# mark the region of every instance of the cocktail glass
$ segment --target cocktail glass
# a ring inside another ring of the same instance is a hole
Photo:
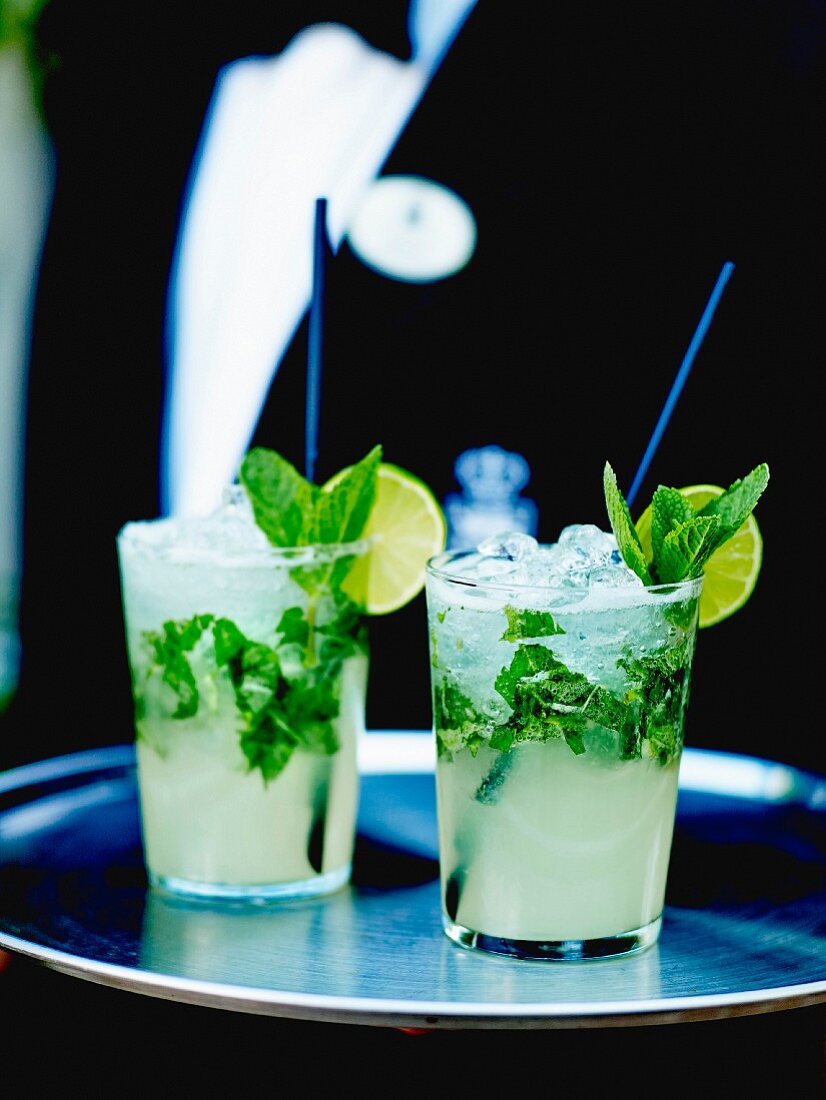
[[[572,569],[541,583],[542,560],[526,564],[464,550],[431,558],[426,578],[437,761],[437,790],[443,922],[447,935],[458,944],[522,958],[576,960],[625,954],[653,945],[660,933],[677,798],[678,774],[702,579],[645,587],[622,565],[609,536],[592,529],[585,541],[601,547],[587,568],[577,567],[576,528],[561,553]]]
[[[145,860],[150,883],[164,891],[194,897],[265,900],[325,894],[344,886],[350,877],[358,797],[357,742],[363,732],[368,661],[365,619],[352,567],[368,550],[368,542],[280,549],[272,547],[256,526],[242,488],[233,487],[216,513],[206,518],[162,519],[126,524],[117,539],[128,653],[133,685],[139,794]]]

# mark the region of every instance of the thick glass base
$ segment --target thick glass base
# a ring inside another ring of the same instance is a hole
[[[460,946],[471,949],[528,960],[581,961],[603,959],[636,953],[652,946],[659,937],[662,921],[661,917],[642,927],[615,935],[590,939],[542,940],[526,940],[503,938],[475,931],[458,924],[443,916],[444,929],[448,937]]]
[[[207,883],[168,876],[149,874],[149,880],[152,887],[164,893],[191,899],[243,902],[262,904],[287,900],[315,897],[332,893],[347,885],[351,876],[351,866],[348,864],[336,870],[301,881],[271,884],[240,885],[221,883]]]

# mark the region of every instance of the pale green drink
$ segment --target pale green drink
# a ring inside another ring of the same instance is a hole
[[[541,548],[523,536],[510,537],[509,553],[468,551],[438,556],[428,566],[427,585],[437,759],[437,782],[443,917],[446,933],[460,944],[526,958],[584,959],[626,953],[654,943],[660,930],[675,813],[678,773],[702,579],[645,587],[621,561],[613,538],[588,526],[564,531],[557,546]]]
[[[192,896],[263,899],[315,895],[342,887],[350,878],[358,797],[357,744],[363,731],[368,658],[363,608],[352,582],[354,564],[368,551],[366,542],[285,548],[273,547],[256,524],[242,489],[228,490],[223,506],[211,517],[129,523],[117,537],[128,646],[133,685],[140,806],[146,865],[150,881],[160,889]]]

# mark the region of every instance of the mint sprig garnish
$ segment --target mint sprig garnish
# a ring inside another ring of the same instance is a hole
[[[324,487],[317,486],[303,477],[295,467],[275,451],[260,447],[251,449],[242,460],[239,476],[250,500],[256,522],[276,548],[352,542],[362,535],[374,501],[382,448],[377,445],[359,462],[337,475]]]
[[[277,547],[289,547],[307,545],[312,541],[315,506],[318,488],[309,482],[285,459],[275,452],[264,448],[254,448],[245,455],[240,470],[240,479],[246,490],[252,506],[256,523],[264,532],[271,543]]]
[[[618,486],[616,475],[607,461],[604,470],[604,494],[610,522],[621,554],[627,565],[648,585],[652,582],[641,543],[626,501]]]
[[[659,561],[662,557],[665,535],[693,518],[693,510],[690,504],[678,490],[660,486],[653,495],[651,506],[652,510],[652,542],[654,558]]]
[[[706,517],[694,516],[666,532],[662,542],[659,559],[652,560],[652,570],[664,584],[699,577],[707,560],[719,545],[718,536],[720,524],[719,517]]]
[[[315,500],[314,541],[321,543],[351,542],[359,538],[363,532],[375,498],[378,469],[382,456],[382,447],[376,446],[360,461],[333,480],[329,487],[319,492]]]
[[[735,534],[753,511],[769,480],[769,468],[764,462],[743,478],[733,482],[727,490],[696,511],[688,498],[677,489],[660,485],[654,493],[651,504],[651,559],[647,557],[610,463],[605,463],[604,488],[607,511],[620,552],[625,562],[647,585],[676,582],[701,576],[710,557]]]
[[[719,516],[721,521],[719,546],[733,535],[742,525],[753,510],[769,481],[769,470],[767,464],[763,463],[750,472],[745,478],[736,480],[722,495],[711,500],[698,511],[699,516]]]

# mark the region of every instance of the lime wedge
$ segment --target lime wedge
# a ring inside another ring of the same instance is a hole
[[[746,603],[755,588],[762,562],[762,539],[758,525],[752,513],[733,536],[712,555],[704,567],[704,582],[699,605],[699,628],[711,626],[729,617]],[[719,486],[704,484],[679,489],[697,511],[711,499],[721,495],[725,491]],[[652,557],[651,534],[651,510],[650,505],[641,515],[635,525],[648,561]]]
[[[397,610],[412,600],[424,587],[426,560],[445,549],[446,525],[442,510],[431,490],[419,479],[407,471],[392,464],[382,463],[378,469],[376,496],[363,534],[371,543],[370,553],[356,564],[342,586],[351,593],[366,593],[366,612],[371,615],[382,615]],[[343,471],[324,486],[330,488]]]

